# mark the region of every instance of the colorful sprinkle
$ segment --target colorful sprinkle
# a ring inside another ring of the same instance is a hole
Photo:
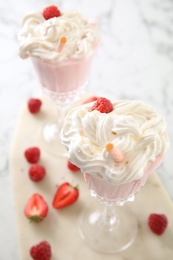
[[[66,37],[61,37],[58,44],[56,48],[56,51],[60,53],[63,49],[65,45],[67,40]]]
[[[107,151],[111,154],[113,158],[116,163],[120,163],[122,162],[124,157],[123,156],[123,155],[120,150],[111,143],[108,143],[106,146]]]

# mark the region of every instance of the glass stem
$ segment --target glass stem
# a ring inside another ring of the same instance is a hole
[[[69,109],[69,105],[67,104],[65,104],[61,106],[59,104],[57,107],[57,126],[60,131],[63,126],[65,118]]]
[[[115,204],[111,202],[106,202],[108,201],[104,202],[104,207],[102,215],[102,219],[103,223],[102,223],[104,230],[110,231],[114,228],[117,223],[118,219],[116,215]]]

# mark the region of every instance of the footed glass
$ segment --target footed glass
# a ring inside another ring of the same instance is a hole
[[[136,193],[140,190],[144,183],[141,182],[141,185],[137,185],[136,183],[132,183],[129,188],[122,186],[122,191],[120,186],[117,187],[116,185],[108,183],[108,182],[98,175],[98,177],[88,174],[84,174],[87,185],[91,193],[91,196],[98,198],[92,200],[89,205],[86,206],[82,212],[79,219],[79,232],[81,237],[85,240],[89,247],[99,252],[106,253],[117,253],[122,251],[128,248],[135,240],[137,233],[137,220],[135,216],[128,206],[126,202],[129,201],[133,201]],[[125,192],[124,188],[126,188]]]
[[[122,206],[115,205],[117,203],[107,201],[103,199],[104,200],[99,200],[99,203],[93,203],[87,206],[83,211],[80,217],[79,226],[79,232],[81,236],[91,248],[99,252],[108,253],[117,253],[122,251],[128,248],[134,241],[136,237],[137,231],[137,222],[135,217],[126,205]]]
[[[93,55],[89,56],[91,57],[80,59],[81,60],[70,59],[67,61],[55,63],[47,60],[42,59],[38,57],[31,57],[32,61],[42,87],[42,92],[45,97],[52,101],[55,105],[57,109],[57,120],[52,122],[51,120],[43,127],[41,136],[43,145],[45,145],[45,148],[49,150],[50,153],[54,153],[57,155],[63,156],[66,155],[66,151],[64,147],[61,143],[59,136],[60,135],[60,131],[64,122],[65,117],[72,103],[80,99],[81,96],[83,95],[87,85],[88,85],[88,80],[93,57]]]

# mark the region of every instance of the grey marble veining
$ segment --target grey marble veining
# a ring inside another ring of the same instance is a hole
[[[81,11],[87,17],[98,21],[102,40],[93,63],[88,90],[100,95],[105,95],[116,98],[121,98],[140,99],[153,105],[165,116],[168,123],[168,130],[170,137],[171,145],[163,164],[157,171],[163,183],[171,198],[173,199],[173,188],[172,158],[173,150],[172,146],[173,142],[173,31],[173,0],[111,0],[103,1],[69,0],[49,1],[45,0],[39,1],[0,0],[0,45],[1,49],[0,62],[1,69],[0,84],[0,117],[1,121],[0,130],[0,238],[0,260],[18,260],[17,236],[16,232],[13,199],[8,161],[8,156],[16,125],[22,107],[29,97],[39,94],[41,90],[34,71],[29,60],[22,61],[18,55],[18,50],[17,35],[19,31],[22,18],[27,12],[41,10],[46,6],[53,4],[58,5],[61,10],[73,9]]]

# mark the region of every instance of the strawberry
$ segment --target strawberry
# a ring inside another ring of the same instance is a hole
[[[95,110],[97,110],[101,112],[102,113],[108,113],[112,111],[113,110],[113,106],[111,102],[109,102],[111,101],[107,99],[102,97],[99,97],[93,105],[92,107],[92,111]]]
[[[31,257],[35,260],[50,260],[51,258],[52,253],[51,252],[51,248],[50,244],[46,241],[43,241],[35,245],[30,248],[30,253]]]
[[[40,149],[37,147],[30,147],[28,148],[24,151],[24,155],[27,161],[32,164],[33,163],[37,163],[39,161],[40,157]]]
[[[90,97],[85,99],[82,103],[83,104],[89,103],[97,100],[99,98],[96,96],[92,96]]]
[[[67,167],[72,171],[78,171],[81,169],[75,165],[68,160],[67,163]]]
[[[30,98],[28,101],[28,108],[31,113],[34,114],[38,113],[42,104],[41,100],[36,98]]]
[[[63,183],[58,187],[58,188],[54,196],[52,204],[55,209],[60,209],[68,206],[76,202],[79,196],[79,191],[77,187],[74,187],[72,186],[67,182]]]
[[[42,166],[37,164],[34,164],[30,166],[29,171],[28,173],[31,180],[35,182],[41,181],[45,176],[46,172],[45,167]]]
[[[152,232],[158,235],[162,235],[164,232],[168,224],[168,222],[167,218],[164,214],[160,214],[152,213],[154,214],[150,214],[148,220],[148,224]]]
[[[32,222],[37,222],[37,223],[42,221],[47,215],[48,211],[48,206],[46,202],[42,196],[36,193],[31,196],[26,204],[25,208],[24,209],[24,213],[27,218]]]
[[[46,7],[43,11],[43,17],[47,20],[51,18],[60,16],[61,14],[60,10],[55,6],[54,5]]]

